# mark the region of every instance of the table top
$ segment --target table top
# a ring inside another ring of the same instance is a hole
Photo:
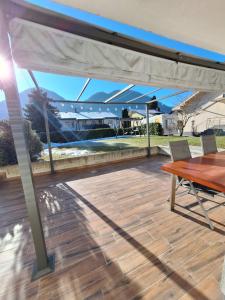
[[[197,157],[185,160],[182,160],[166,164],[161,167],[162,170],[181,177],[203,185],[212,189],[216,190],[220,192],[225,192],[225,151],[221,151],[223,152],[219,152],[205,155],[206,156]]]

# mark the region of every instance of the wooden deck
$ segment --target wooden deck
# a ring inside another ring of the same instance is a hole
[[[68,299],[114,299],[118,300],[135,299],[183,299],[212,300],[222,299],[219,287],[219,283],[225,250],[225,206],[209,213],[216,227],[215,232],[209,229],[197,205],[193,205],[193,197],[185,196],[177,200],[181,206],[176,206],[175,212],[170,212],[168,202],[170,177],[159,170],[161,165],[169,160],[161,156],[148,159],[142,159],[88,170],[70,172],[37,178],[36,183],[47,244],[48,252],[56,254],[56,268],[55,272],[34,282],[30,281],[34,252],[22,190],[19,182],[2,183],[0,187],[0,276],[1,280],[0,299],[45,299],[49,300]]]

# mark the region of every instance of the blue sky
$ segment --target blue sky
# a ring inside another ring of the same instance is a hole
[[[81,20],[107,28],[116,32],[122,33],[141,40],[148,41],[152,43],[181,51],[217,61],[225,61],[225,56],[214,52],[184,44],[143,30],[114,21],[103,18],[98,16],[65,6],[46,0],[28,0],[28,2],[71,16]],[[86,80],[85,78],[73,77],[38,72],[34,72],[37,80],[40,86],[53,91],[64,97],[66,99],[71,100],[75,99]],[[96,92],[104,91],[108,93],[118,89],[122,89],[126,84],[112,82],[93,79],[80,100],[87,100],[90,96]],[[19,90],[20,92],[28,88],[34,87],[34,86],[27,72],[23,70],[16,69],[16,73]],[[172,106],[182,101],[185,95],[182,95],[165,100],[165,104]],[[146,93],[155,88],[149,87],[142,87],[138,86],[133,89],[142,93]],[[165,89],[155,94],[158,97],[165,95],[171,94],[172,90]],[[0,94],[0,99],[3,99],[3,94]]]

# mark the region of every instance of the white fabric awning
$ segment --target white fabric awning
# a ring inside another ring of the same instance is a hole
[[[10,23],[10,33],[12,45],[13,55],[16,62],[20,67],[28,69],[60,74],[89,77],[136,84],[178,88],[186,90],[191,89],[210,91],[225,91],[225,74],[223,71],[200,67],[172,61],[144,54],[103,43],[34,23],[18,19],[13,19]]]
[[[180,109],[191,113],[195,112],[199,112],[202,108],[210,106],[213,104],[214,104],[222,99],[222,97],[221,93],[217,92],[196,92],[196,93],[192,95],[183,102],[181,103],[177,106],[173,108],[173,111],[179,111]]]
[[[141,0],[90,0],[54,0],[57,2],[78,8],[95,14],[149,31],[182,42],[224,54],[225,54],[225,45],[224,41],[225,31],[225,20],[224,16],[225,8],[225,0],[149,0],[145,1]]]

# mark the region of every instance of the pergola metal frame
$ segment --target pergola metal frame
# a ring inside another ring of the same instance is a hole
[[[51,102],[58,103],[56,102],[60,103],[83,104],[93,104],[112,105],[117,105],[121,104],[132,105],[144,105],[153,103],[161,100],[165,100],[176,96],[185,93],[189,91],[187,90],[183,90],[158,98],[145,102],[134,102],[130,103],[131,100],[125,101],[107,102],[107,103],[103,101],[97,101],[91,100],[93,101],[88,100],[82,101],[77,102],[77,101],[65,99],[61,100],[56,100],[52,99]],[[139,96],[140,98],[146,96],[146,94]],[[162,89],[157,89],[160,90]],[[133,100],[135,100],[134,98]],[[152,95],[152,92],[151,93]]]
[[[80,98],[81,97],[88,86],[91,80],[91,78],[88,78],[82,88],[79,94],[76,99],[76,102],[79,102]]]
[[[162,89],[160,88],[158,88],[154,90],[144,94],[132,99],[127,101],[127,103],[129,103],[142,98],[146,96],[150,96],[148,95],[153,94],[159,91],[160,90]]]
[[[132,84],[129,84],[131,85],[128,85],[123,89],[118,92],[104,101],[105,104],[111,102],[111,101],[119,96],[120,96],[131,89],[136,85]]]
[[[2,84],[6,98],[9,115],[17,156],[21,177],[25,200],[27,208],[36,255],[36,266],[34,271],[33,278],[37,278],[54,270],[53,256],[48,256],[47,253],[40,213],[33,183],[33,178],[28,150],[24,133],[24,127],[13,63],[13,58],[11,52],[8,28],[9,21],[14,18],[19,18],[81,36],[98,41],[134,51],[167,59],[177,62],[208,68],[225,71],[225,64],[189,55],[141,41],[95,26],[49,10],[40,8],[22,1],[12,0],[2,0],[0,3],[0,51],[8,63],[10,71],[10,79]],[[149,104],[157,100],[146,102],[146,110],[147,120],[149,120]],[[150,156],[150,144],[149,127],[147,126],[148,136],[149,154]]]
[[[150,156],[150,143],[149,120],[149,105],[154,102],[167,99],[186,92],[187,91],[179,91],[162,97],[157,99],[156,98],[146,102],[142,103],[136,102],[138,103],[132,102],[143,97],[154,93],[162,89],[161,88],[157,88],[143,95],[139,96],[127,101],[119,102],[122,104],[129,104],[133,105],[135,104],[142,105],[146,105],[146,122],[148,142],[148,156]],[[78,101],[86,89],[90,82],[92,78],[87,78],[76,100],[51,100],[51,102],[66,102],[78,104],[83,104],[81,103],[90,104],[115,104],[113,105],[120,104],[117,102],[111,102],[115,99],[134,87],[136,85],[132,84],[128,85],[124,88],[110,97],[106,100],[101,102],[89,101]],[[52,175],[55,171],[54,166],[54,162],[52,152],[50,133],[49,126],[48,115],[46,103],[43,104],[43,109],[45,125],[47,142],[49,155],[49,161],[51,173]],[[36,88],[39,92],[41,97],[41,90],[33,72],[31,70],[27,70]]]

